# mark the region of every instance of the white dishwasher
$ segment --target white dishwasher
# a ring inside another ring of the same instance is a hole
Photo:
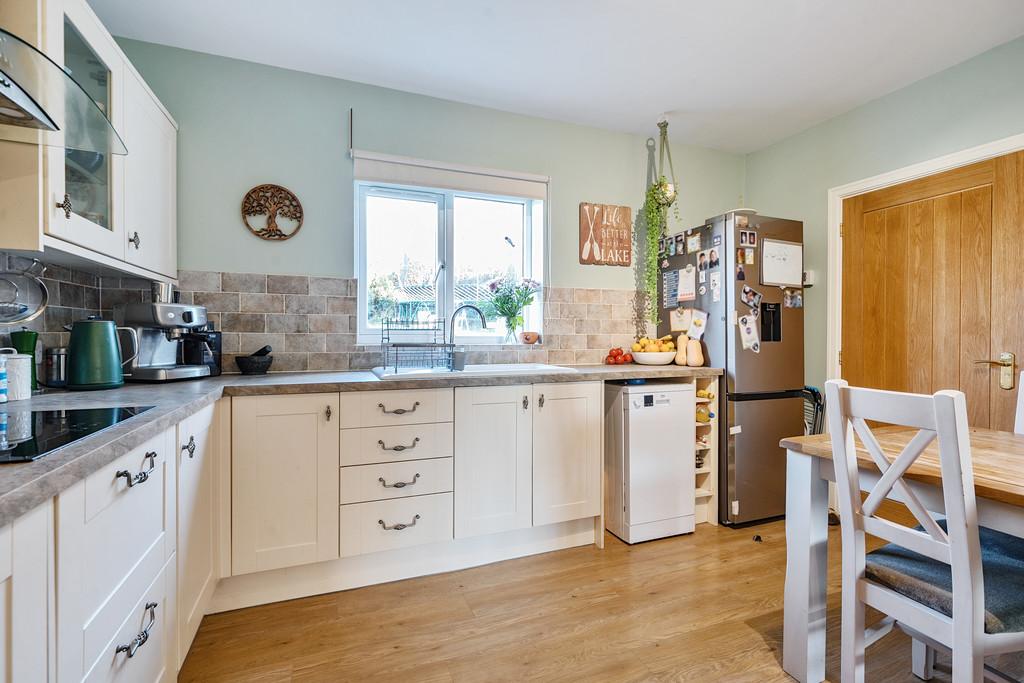
[[[695,531],[695,384],[650,382],[636,385],[607,383],[605,391],[605,523],[608,530],[628,544]]]

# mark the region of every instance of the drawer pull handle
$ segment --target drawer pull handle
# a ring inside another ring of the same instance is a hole
[[[378,444],[382,450],[387,450],[399,452],[407,450],[411,450],[415,448],[420,440],[420,437],[415,437],[412,443],[408,446],[399,444],[399,445],[388,447],[383,440],[378,440]]]
[[[148,602],[145,606],[149,620],[145,627],[128,644],[116,646],[115,654],[125,652],[129,658],[134,657],[138,649],[147,642],[152,628],[155,626],[157,602]]]
[[[325,407],[325,413],[326,421],[330,423],[332,416],[332,410],[330,405],[329,405]]]
[[[407,409],[403,408],[399,408],[392,410],[388,410],[383,403],[379,403],[378,407],[386,414],[403,415],[407,413],[411,413],[415,412],[420,404],[420,402],[416,401],[411,408]]]
[[[128,470],[121,470],[116,472],[114,479],[124,477],[129,488],[142,483],[148,480],[150,475],[155,469],[155,460],[157,453],[152,451],[145,454],[143,461],[150,460],[150,465],[148,469],[140,471],[133,476]]]
[[[379,477],[378,480],[384,488],[395,488],[400,489],[405,487],[414,485],[417,482],[421,475],[418,473],[416,473],[412,481],[406,482],[402,482],[400,481],[393,484],[388,484],[383,477]]]
[[[183,452],[187,451],[189,458],[193,458],[196,448],[196,443],[194,437],[194,435],[190,435],[189,440],[187,444],[181,447],[181,451]]]
[[[388,526],[383,520],[378,520],[378,523],[382,526],[384,530],[392,530],[399,531],[415,526],[420,518],[420,514],[416,514],[413,519],[409,524],[397,523],[392,526]]]

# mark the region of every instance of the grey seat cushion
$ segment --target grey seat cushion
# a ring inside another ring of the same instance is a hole
[[[979,534],[982,552],[985,604],[985,630],[989,633],[1024,631],[1024,539],[981,527]],[[952,616],[952,583],[950,566],[893,544],[889,544],[866,555],[866,577],[907,597],[930,607],[948,616]],[[945,520],[938,522],[945,529]]]

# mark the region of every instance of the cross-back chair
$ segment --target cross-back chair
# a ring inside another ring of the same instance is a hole
[[[983,679],[985,655],[1024,650],[1024,540],[978,526],[965,396],[960,391],[941,391],[931,396],[849,387],[845,381],[833,380],[826,383],[826,400],[840,510],[842,545],[842,615],[841,676],[843,683],[864,682],[865,648],[886,634],[896,624],[915,638],[914,672],[928,678],[931,652],[920,644],[952,651],[954,683],[979,682]],[[941,508],[933,498],[930,511],[904,476],[932,443],[936,441],[941,478]],[[918,429],[898,456],[891,460],[885,455],[870,421]],[[916,528],[877,516],[885,498],[899,499],[916,519]],[[865,605],[889,615],[873,628],[865,631]],[[866,533],[888,541],[889,545],[869,553],[866,549]],[[859,463],[855,437],[860,439],[867,462]]]

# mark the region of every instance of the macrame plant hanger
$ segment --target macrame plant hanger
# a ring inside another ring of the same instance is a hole
[[[672,160],[670,146],[668,138],[668,121],[663,119],[657,123],[660,132],[659,141],[659,163],[658,168],[659,182],[663,177],[670,182],[666,192],[664,194],[663,203],[670,206],[675,200],[677,196],[678,188]],[[665,162],[667,158],[669,174],[665,174]]]

